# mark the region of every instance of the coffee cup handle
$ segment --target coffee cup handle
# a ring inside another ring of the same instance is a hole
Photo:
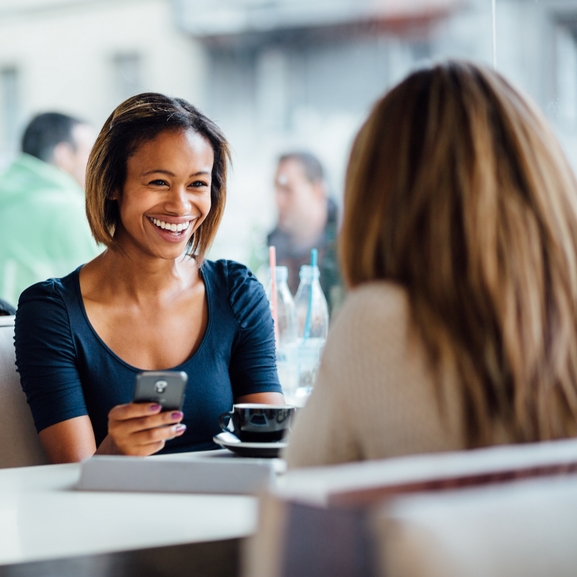
[[[231,412],[227,412],[223,413],[219,416],[218,421],[220,427],[222,431],[227,432],[231,432],[228,428],[229,423],[233,413]]]

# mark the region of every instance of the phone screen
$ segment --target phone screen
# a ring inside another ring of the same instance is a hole
[[[181,371],[147,371],[139,373],[136,377],[135,390],[133,402],[151,402],[160,404],[163,411],[174,410],[181,410],[184,399],[185,390],[188,377],[186,373]]]

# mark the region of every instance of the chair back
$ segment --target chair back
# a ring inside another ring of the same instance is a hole
[[[490,575],[496,577],[540,577],[574,575],[577,564],[577,515],[577,438],[544,442],[496,446],[471,450],[424,454],[288,471],[271,491],[260,496],[258,531],[244,543],[242,577],[319,577],[343,575],[350,577],[471,577]],[[471,546],[463,558],[460,548],[463,543]],[[559,560],[559,566],[550,563],[556,554]],[[544,505],[531,508],[539,498]],[[535,493],[522,487],[538,487]],[[531,573],[531,567],[539,567],[539,571]],[[466,569],[452,571],[462,565]],[[513,570],[510,563],[519,565]]]
[[[30,410],[20,384],[19,375],[16,370],[14,344],[14,316],[2,316],[0,320],[0,468],[40,465],[49,462],[37,435]]]

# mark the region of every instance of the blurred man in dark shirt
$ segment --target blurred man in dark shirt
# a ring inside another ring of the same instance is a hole
[[[329,304],[334,304],[335,291],[340,292],[340,280],[338,266],[336,244],[338,224],[337,206],[333,200],[329,198],[323,167],[317,158],[308,152],[294,152],[282,155],[279,159],[275,177],[275,195],[278,212],[277,227],[267,236],[267,244],[276,246],[277,264],[287,266],[289,270],[289,286],[294,295],[299,285],[299,270],[301,265],[310,263],[310,250],[317,247],[319,254],[320,282]]]

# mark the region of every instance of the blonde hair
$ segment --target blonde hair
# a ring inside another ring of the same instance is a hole
[[[469,447],[493,443],[500,427],[515,441],[532,441],[577,435],[577,184],[565,156],[542,114],[500,75],[488,69],[466,62],[450,62],[414,73],[378,101],[354,142],[347,173],[344,218],[340,247],[344,278],[350,287],[381,278],[398,283],[408,290],[413,323],[421,336],[439,386],[442,366],[452,367],[458,378],[465,414]]]
[[[207,217],[188,242],[188,252],[201,263],[215,236],[225,208],[226,196],[227,166],[230,161],[229,145],[219,128],[196,108],[183,99],[173,98],[157,93],[142,93],[129,98],[118,106],[107,119],[90,154],[86,175],[86,212],[92,233],[96,241],[108,247],[116,248],[114,234],[119,217],[118,205],[115,196],[122,191],[126,177],[127,160],[143,144],[157,137],[161,132],[191,130],[207,139],[214,152],[211,186],[211,208]]]

